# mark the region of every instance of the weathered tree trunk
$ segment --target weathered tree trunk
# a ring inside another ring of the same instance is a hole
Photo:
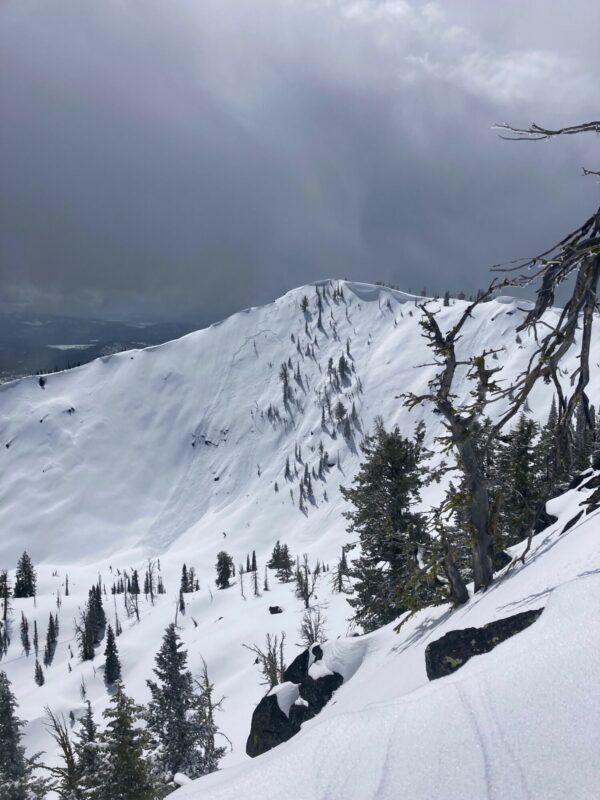
[[[461,605],[467,602],[469,598],[469,594],[459,569],[456,564],[450,547],[445,537],[442,535],[443,550],[444,554],[443,563],[443,569],[450,586],[450,593],[452,601],[455,605]]]
[[[470,500],[468,512],[473,534],[472,557],[475,592],[487,588],[493,580],[493,542],[490,532],[491,523],[490,504],[486,481],[482,469],[481,459],[477,452],[469,426],[458,416],[451,413],[450,423],[453,442],[456,446],[464,475]]]

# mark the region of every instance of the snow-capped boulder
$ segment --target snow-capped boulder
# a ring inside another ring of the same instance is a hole
[[[323,649],[318,643],[298,655],[284,672],[284,682],[272,689],[259,703],[252,715],[251,728],[246,747],[246,753],[252,757],[259,755],[286,741],[299,732],[302,723],[318,714],[331,698],[335,690],[341,686],[344,680],[342,675],[323,667],[316,676],[310,674],[311,667],[323,658]]]

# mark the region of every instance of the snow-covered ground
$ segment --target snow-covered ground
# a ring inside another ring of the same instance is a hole
[[[515,650],[513,679],[502,684],[499,699],[512,683],[525,685],[540,671],[524,657],[519,645],[550,626],[571,642],[555,654],[567,673],[585,668],[584,641],[563,619],[580,604],[580,589],[562,589],[537,624],[490,655],[475,660],[450,678],[427,687],[422,654],[427,641],[448,629],[479,624],[546,601],[549,589],[600,567],[593,518],[559,538],[552,532],[542,534],[529,564],[454,614],[440,608],[410,621],[397,636],[388,629],[358,639],[340,639],[336,647],[359,668],[317,720],[307,724],[301,736],[249,765],[244,749],[252,710],[264,692],[253,657],[242,644],[262,644],[266,633],[287,632],[287,663],[296,655],[302,603],[270,575],[270,590],[255,598],[246,578],[244,599],[238,583],[223,592],[214,590],[216,552],[225,548],[239,565],[255,549],[261,572],[277,538],[293,551],[333,565],[347,537],[339,484],[349,484],[360,462],[359,441],[378,415],[408,434],[420,418],[427,422],[429,441],[439,432],[437,417],[425,406],[410,413],[402,406],[401,392],[424,388],[435,370],[416,366],[430,360],[418,323],[420,314],[410,296],[375,285],[324,281],[323,329],[318,329],[314,285],[294,290],[270,305],[241,312],[219,324],[158,347],[114,355],[70,371],[48,376],[43,389],[35,377],[0,386],[0,567],[13,568],[20,553],[27,548],[38,570],[39,587],[37,600],[14,600],[12,642],[0,665],[12,682],[27,726],[26,742],[31,750],[54,750],[44,724],[44,705],[63,713],[82,711],[81,682],[98,716],[109,700],[102,679],[100,649],[94,662],[78,662],[72,622],[99,573],[109,593],[104,604],[110,621],[115,615],[110,588],[118,570],[137,567],[142,575],[148,557],[159,558],[166,591],[153,606],[142,598],[140,624],[126,619],[120,595],[115,607],[125,630],[117,640],[127,691],[142,703],[148,699],[146,685],[165,626],[174,619],[182,563],[195,567],[201,590],[186,596],[187,612],[177,620],[195,673],[205,658],[218,695],[226,696],[218,723],[234,745],[224,764],[234,769],[183,791],[202,794],[214,785],[215,797],[228,797],[230,780],[264,788],[262,775],[297,772],[294,797],[392,797],[351,779],[352,789],[328,783],[323,736],[331,740],[331,764],[349,747],[356,773],[358,741],[381,741],[380,755],[411,745],[409,763],[417,763],[417,742],[425,748],[424,730],[444,730],[448,749],[433,755],[422,781],[445,773],[452,736],[481,757],[492,773],[472,772],[474,791],[459,793],[464,768],[454,765],[455,780],[444,797],[528,797],[518,786],[511,795],[478,787],[499,786],[496,771],[506,764],[505,786],[515,787],[514,764],[488,760],[502,733],[483,741],[472,727],[450,721],[452,712],[475,721],[497,712],[499,721],[482,727],[512,735],[528,703],[487,702],[506,668],[502,653]],[[528,334],[514,334],[525,303],[505,297],[478,307],[460,343],[465,354],[503,345],[507,380],[523,368],[534,344]],[[61,591],[59,646],[42,688],[33,683],[34,657],[22,654],[18,628],[21,611],[38,623],[42,650],[49,611],[55,612],[57,592]],[[321,425],[321,402],[330,381],[326,364],[345,353],[348,341],[353,374],[340,395],[330,388],[331,403],[355,404],[358,419],[349,442],[329,423]],[[317,465],[321,440],[330,457],[326,480],[313,479],[315,501],[304,514],[298,507],[298,479],[284,479],[286,456],[299,472]],[[332,640],[350,633],[346,597],[332,593],[326,573],[316,590]],[[540,385],[530,399],[531,415],[544,422],[550,406],[551,388]],[[284,409],[279,369],[289,359],[296,402]],[[481,669],[472,687],[494,684],[463,700],[457,687]],[[425,786],[399,783],[407,797],[436,797]],[[450,324],[465,307],[459,300],[440,312],[443,324]],[[372,770],[382,781],[399,780],[391,765]],[[423,496],[425,506],[439,497],[443,487],[434,485]],[[578,364],[574,353],[565,361],[565,382]],[[530,662],[547,652],[536,638]],[[600,376],[593,374],[591,400],[599,396]],[[599,594],[594,578],[585,581],[590,598]],[[271,617],[268,605],[280,605],[285,613]],[[546,693],[551,676],[539,676],[539,685]],[[299,306],[305,293],[311,304],[306,315]],[[333,289],[343,287],[344,299],[333,300]],[[423,705],[423,723],[410,710]],[[302,462],[294,460],[295,445],[301,446]],[[529,752],[519,737],[516,752]],[[67,573],[71,595],[63,596]],[[301,381],[293,379],[299,362]],[[375,759],[375,747],[363,760]]]
[[[586,800],[597,797],[600,784],[600,694],[597,683],[600,642],[600,542],[597,511],[561,535],[562,527],[580,511],[580,503],[591,491],[570,491],[551,507],[560,517],[556,524],[536,537],[526,563],[501,574],[492,588],[454,612],[447,607],[425,610],[406,622],[397,635],[392,625],[360,638],[335,641],[325,645],[324,665],[338,672],[343,664],[353,673],[318,717],[306,723],[298,736],[238,769],[226,770],[186,786],[177,793],[178,800],[235,800],[239,797],[308,800],[396,800],[399,796],[421,800],[483,800],[563,800],[568,797]],[[424,652],[427,644],[452,629],[476,626],[532,608],[546,608],[535,624],[485,655],[473,658],[454,674],[430,683],[426,677]]]

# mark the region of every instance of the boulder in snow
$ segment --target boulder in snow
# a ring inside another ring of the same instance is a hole
[[[472,628],[450,631],[439,639],[428,645],[425,652],[426,669],[428,678],[432,680],[451,674],[464,665],[472,656],[488,653],[503,641],[522,631],[537,620],[544,609],[533,609],[492,622],[480,628]]]

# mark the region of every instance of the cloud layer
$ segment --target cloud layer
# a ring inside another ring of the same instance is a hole
[[[0,7],[0,293],[3,303],[71,313],[194,315],[205,322],[243,306],[264,302],[292,286],[326,276],[389,281],[408,288],[472,290],[488,281],[488,265],[532,252],[557,238],[597,203],[598,184],[579,177],[581,164],[599,168],[600,154],[594,138],[537,144],[501,142],[490,127],[496,121],[555,125],[597,117],[595,80],[600,63],[595,34],[600,26],[600,11],[586,0],[563,3],[457,0],[451,4],[400,0],[127,0],[5,0]]]

